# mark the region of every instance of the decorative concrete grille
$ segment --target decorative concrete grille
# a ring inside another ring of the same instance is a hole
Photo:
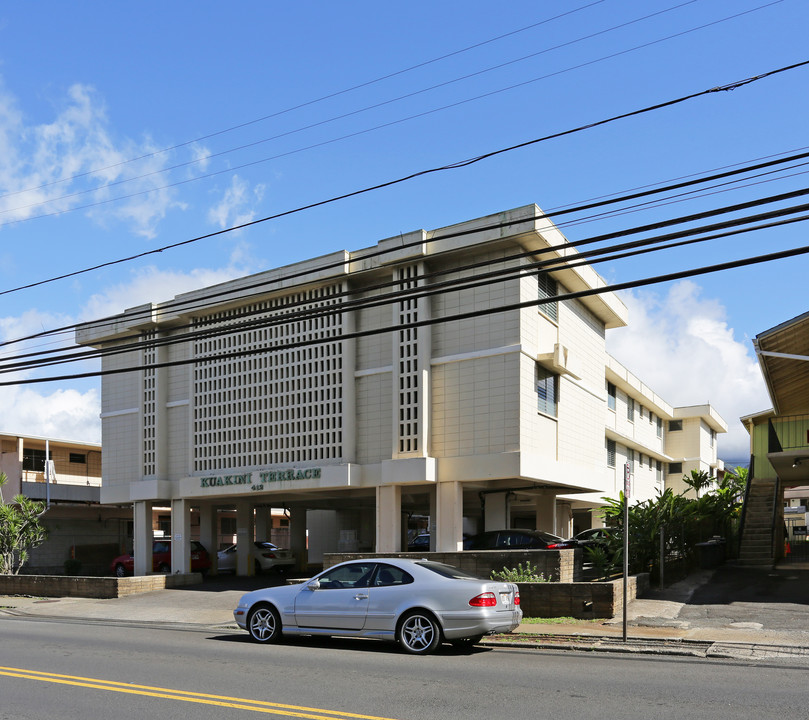
[[[156,361],[157,351],[153,345],[145,345],[142,356],[143,374],[143,406],[142,410],[143,454],[143,476],[153,476],[156,472],[156,380],[157,371],[152,367]],[[154,340],[156,336],[156,332],[147,332],[142,334],[142,339],[147,342]]]
[[[419,398],[418,328],[407,328],[398,330],[398,453],[411,453],[418,452],[419,418],[418,414]],[[417,299],[409,298],[398,302],[398,322],[401,327],[418,320]],[[404,291],[416,288],[418,284],[416,265],[397,269],[397,277],[400,290]]]
[[[195,340],[193,350],[196,361],[193,367],[194,399],[194,471],[210,471],[309,462],[338,461],[343,457],[342,416],[343,404],[342,315],[331,311],[339,306],[340,285],[333,285],[206,316],[195,321],[195,330],[234,326],[233,333]],[[294,347],[299,342],[322,340],[316,344]],[[226,356],[208,361],[205,356]]]

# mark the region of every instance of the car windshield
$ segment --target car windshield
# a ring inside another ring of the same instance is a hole
[[[458,568],[446,564],[428,561],[415,563],[419,566],[427,569],[443,577],[455,579],[482,579]]]

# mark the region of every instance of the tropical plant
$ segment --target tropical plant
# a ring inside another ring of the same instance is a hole
[[[686,485],[695,491],[698,500],[700,496],[700,492],[711,485],[713,480],[710,474],[705,470],[700,470],[692,469],[689,475],[684,475],[682,479]]]
[[[520,562],[516,568],[511,568],[505,567],[500,571],[492,571],[490,575],[491,579],[512,582],[549,582],[541,572],[537,572],[537,568],[527,561],[524,567]]]
[[[7,503],[0,492],[0,574],[17,574],[22,566],[27,562],[30,550],[39,546],[47,537],[46,530],[41,524],[40,519],[46,508],[44,503],[31,500],[20,494]],[[0,489],[7,483],[6,473],[0,473]]]

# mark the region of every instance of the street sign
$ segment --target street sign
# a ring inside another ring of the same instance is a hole
[[[631,467],[628,461],[624,466],[624,494],[627,499],[631,496]]]

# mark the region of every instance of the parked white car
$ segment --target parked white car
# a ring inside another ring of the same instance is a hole
[[[256,574],[274,569],[278,572],[282,572],[294,566],[295,560],[293,553],[289,550],[279,548],[271,542],[265,541],[254,541],[253,555]],[[234,544],[217,553],[219,572],[236,572],[237,546]]]

